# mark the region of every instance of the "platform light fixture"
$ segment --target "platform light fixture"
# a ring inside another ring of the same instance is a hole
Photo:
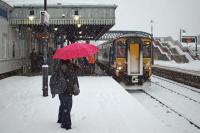
[[[30,10],[29,15],[28,17],[30,21],[33,21],[35,19],[34,10]]]
[[[59,29],[56,27],[55,26],[54,31],[57,31]]]
[[[65,14],[63,12],[62,17],[63,18],[65,18]]]
[[[78,25],[77,23],[77,27],[80,28],[81,26],[80,22]]]
[[[76,21],[78,21],[80,17],[79,14],[78,10],[75,10],[74,12],[73,19]]]

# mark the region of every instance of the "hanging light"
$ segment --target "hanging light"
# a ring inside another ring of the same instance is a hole
[[[80,17],[78,11],[79,10],[75,10],[73,17],[75,21],[78,21]]]
[[[80,22],[78,25],[77,23],[77,27],[80,28],[81,26]]]
[[[63,18],[65,18],[65,14],[63,12],[62,17]]]
[[[28,17],[30,21],[33,21],[35,18],[34,14],[34,10],[30,10],[29,16]]]
[[[56,27],[53,29],[56,31],[59,29]]]

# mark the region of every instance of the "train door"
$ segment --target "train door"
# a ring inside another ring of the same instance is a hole
[[[132,43],[129,45],[128,54],[128,75],[142,75],[143,71],[143,67],[142,69],[143,65],[142,54],[141,54],[142,52],[139,44],[137,43]]]

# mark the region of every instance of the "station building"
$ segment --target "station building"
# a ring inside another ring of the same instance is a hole
[[[91,40],[97,40],[112,27],[115,23],[115,9],[118,7],[115,5],[78,5],[80,4],[72,5],[63,5],[60,3],[49,5],[47,7],[47,11],[49,15],[49,25],[45,31],[43,24],[42,26],[40,17],[43,10],[43,5],[26,5],[24,4],[11,6],[3,1],[0,1],[0,74],[20,69],[29,65],[29,56],[33,48],[35,48],[37,52],[44,52],[44,42],[47,41],[48,43],[48,47],[54,50],[59,47],[78,41],[83,40],[88,42]],[[80,17],[77,19],[76,17]]]

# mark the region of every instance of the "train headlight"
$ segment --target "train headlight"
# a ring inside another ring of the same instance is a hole
[[[150,61],[147,61],[144,66],[145,71],[146,70],[150,70],[151,68]]]
[[[124,68],[121,66],[117,66],[117,70],[122,70]]]
[[[145,66],[144,69],[147,70],[151,70],[151,67],[149,66]]]

